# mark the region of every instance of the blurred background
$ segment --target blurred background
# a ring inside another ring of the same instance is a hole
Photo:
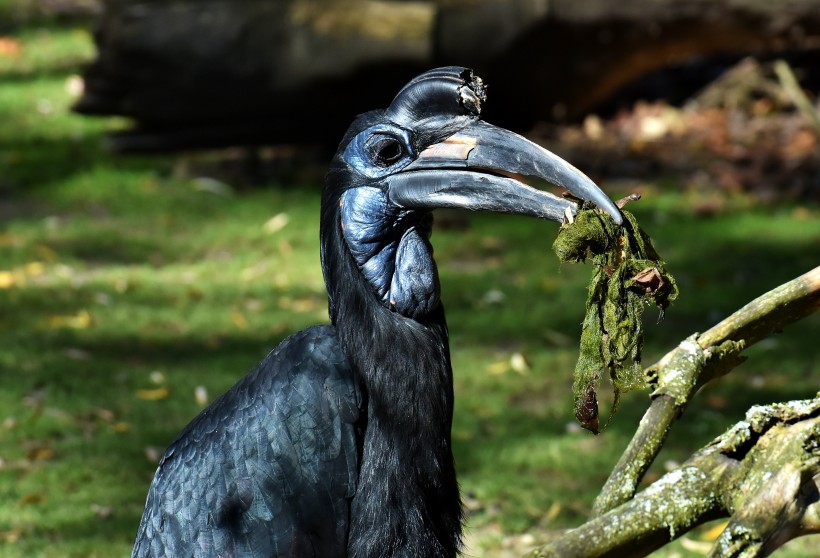
[[[360,112],[385,106],[414,74],[438,65],[469,65],[490,85],[484,118],[527,135],[585,170],[614,199],[637,191],[644,199],[630,205],[680,283],[681,296],[661,322],[648,310],[645,364],[650,364],[694,331],[703,331],[748,301],[820,263],[820,0],[620,0],[369,0],[0,0],[0,557],[128,556],[154,467],[163,449],[186,423],[288,334],[328,318],[318,251],[318,206],[325,167],[348,123]],[[468,512],[467,556],[515,556],[581,521],[648,404],[646,393],[629,394],[608,430],[595,438],[574,423],[570,386],[590,268],[559,265],[550,251],[555,225],[506,217],[442,212],[434,236],[451,333],[456,382],[455,453]],[[676,429],[648,479],[655,479],[742,417],[749,405],[815,396],[820,384],[820,325],[816,315],[751,349],[747,363],[700,394]],[[704,556],[724,524],[716,522],[691,533],[656,555],[667,557]],[[792,542],[779,555],[795,558],[818,556],[817,537]]]

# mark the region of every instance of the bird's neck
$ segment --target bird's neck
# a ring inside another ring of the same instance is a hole
[[[361,425],[361,463],[357,491],[352,503],[348,553],[351,558],[454,558],[460,547],[462,513],[451,447],[451,429],[453,409],[453,389],[447,330],[443,309],[439,303],[429,314],[412,319],[388,308],[375,297],[372,286],[362,279],[342,237],[338,217],[338,203],[323,203],[323,265],[330,298],[330,313],[343,347],[359,377],[367,397],[367,411]]]
[[[330,313],[345,352],[358,375],[367,397],[367,407],[362,422],[362,443],[358,486],[351,507],[348,555],[353,558],[454,558],[461,544],[461,509],[450,437],[453,414],[453,383],[446,324],[441,304],[423,318],[411,319],[389,309],[376,300],[371,287],[364,281],[350,280],[358,275],[353,259],[345,257],[330,259],[330,254],[344,254],[343,242],[332,228],[324,238],[323,254],[330,297]]]
[[[446,326],[443,311],[440,306],[424,321],[411,320],[381,307],[373,306],[377,317],[371,324],[360,323],[348,330],[350,338],[342,334],[343,344],[351,348],[349,355],[360,375],[367,394],[367,407],[358,489],[352,504],[349,555],[353,558],[375,557],[454,558],[460,545],[461,511],[451,446],[451,430],[453,406],[453,388]]]

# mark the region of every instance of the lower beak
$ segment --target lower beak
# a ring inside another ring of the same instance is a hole
[[[615,204],[582,172],[556,155],[517,134],[478,120],[450,137],[425,149],[413,163],[387,180],[390,200],[396,205],[410,209],[430,209],[452,207],[508,213],[562,221],[566,218],[567,212],[576,213],[578,204],[529,186],[518,180],[504,175],[509,174],[537,177],[568,190],[574,197],[591,202],[610,215],[620,225],[623,217]]]

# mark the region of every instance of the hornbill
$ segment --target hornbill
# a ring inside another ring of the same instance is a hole
[[[322,196],[320,233],[322,266],[328,293],[331,325],[315,326],[288,337],[244,378],[197,416],[165,451],[151,485],[132,556],[215,557],[366,557],[445,558],[459,554],[462,514],[451,446],[453,389],[447,330],[431,243],[432,209],[448,207],[509,213],[561,221],[577,204],[531,187],[509,175],[534,175],[564,187],[578,198],[591,201],[621,222],[619,210],[585,175],[560,158],[516,134],[481,121],[479,115],[485,96],[484,83],[467,68],[448,67],[425,72],[408,83],[386,109],[363,114],[352,123],[331,163]]]

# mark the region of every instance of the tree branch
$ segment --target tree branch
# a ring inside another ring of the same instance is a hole
[[[805,274],[772,290],[751,302],[703,334],[690,337],[647,370],[651,384],[657,386],[651,395],[652,401],[635,434],[593,505],[593,516],[598,516],[629,500],[635,493],[639,483],[663,445],[674,422],[684,411],[688,402],[701,386],[728,372],[744,360],[739,353],[744,349],[788,325],[809,315],[820,308],[820,266]]]
[[[727,340],[744,340],[750,346],[791,324],[808,316],[820,308],[820,265],[804,274],[772,290],[751,302],[698,337],[699,344],[704,348],[721,343]]]
[[[735,438],[721,443],[732,451],[743,450],[757,434],[759,438],[743,458],[742,468],[736,481],[725,490],[722,498],[733,518],[713,547],[710,558],[764,558],[794,537],[820,532],[818,489],[820,485],[820,393],[814,401],[794,402],[789,404],[754,408],[747,413],[747,418],[725,436]]]
[[[713,548],[710,558],[754,558],[766,556],[789,539],[818,531],[820,511],[817,488],[820,477],[820,393],[815,399],[753,408],[746,413],[746,418],[694,455],[679,468],[669,473],[627,502],[593,519],[532,553],[533,558],[582,556],[586,558],[636,558],[645,556],[696,526],[713,519],[733,515],[732,520]]]

